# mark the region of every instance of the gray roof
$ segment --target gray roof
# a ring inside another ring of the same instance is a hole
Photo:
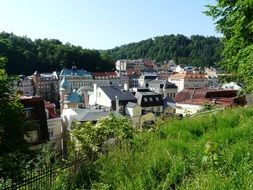
[[[81,122],[90,121],[97,121],[102,118],[109,116],[110,112],[111,113],[114,115],[118,116],[123,117],[122,115],[116,112],[105,111],[100,109],[96,110],[92,110],[86,109],[85,110],[77,115],[72,116],[74,120]]]
[[[129,102],[126,104],[126,107],[133,108],[139,105],[137,103]]]
[[[126,100],[136,100],[135,96],[130,92],[126,91],[122,91],[124,90],[120,87],[118,86],[100,86],[100,87],[109,98],[113,101],[115,101],[115,99],[116,95],[119,101]]]
[[[135,96],[137,99],[137,103],[143,107],[158,106],[162,106],[163,104],[162,94],[161,96],[160,94],[153,92],[141,92],[137,91],[135,95]]]
[[[171,83],[166,80],[158,79],[156,79],[148,82],[150,88],[152,86],[153,87],[154,86],[158,88],[159,88],[162,83],[164,87],[167,88],[179,88],[173,83]]]
[[[75,70],[67,69],[65,68],[61,71],[60,76],[74,76],[72,75],[77,76],[90,76],[92,77],[91,73],[86,71],[77,69]]]

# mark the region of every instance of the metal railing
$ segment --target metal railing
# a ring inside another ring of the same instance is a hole
[[[25,170],[23,173],[22,177],[18,176],[14,176],[10,178],[4,179],[6,178],[0,178],[0,190],[14,190],[18,189],[23,190],[36,190],[42,189],[45,190],[50,189],[53,185],[60,171],[63,171],[64,169],[68,169],[71,175],[71,177],[75,177],[79,171],[81,167],[82,163],[84,163],[84,159],[80,159],[67,163],[61,164],[57,166],[53,167],[50,165],[46,165],[38,169],[39,168],[37,168],[33,170]]]

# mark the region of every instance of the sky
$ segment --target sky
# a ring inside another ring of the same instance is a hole
[[[197,34],[207,36],[222,36],[215,31],[215,26],[211,18],[208,17],[202,12],[206,10],[205,5],[210,4],[214,4],[216,0],[0,0],[0,32],[4,31],[9,33],[11,32],[19,36],[27,36],[33,40],[39,38],[58,39],[64,43],[68,42],[74,45],[79,45],[84,48],[95,49],[110,49],[121,45],[139,41],[158,36],[173,34],[182,34],[189,37]]]

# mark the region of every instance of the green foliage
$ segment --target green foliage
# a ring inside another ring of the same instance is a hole
[[[253,87],[252,78],[252,74],[253,45],[253,41],[252,37],[253,33],[253,14],[252,16],[253,8],[253,0],[236,0],[232,1],[224,0],[217,0],[216,5],[209,5],[206,14],[212,17],[216,23],[216,27],[219,32],[223,33],[224,37],[223,41],[224,45],[223,58],[221,65],[230,73],[236,76],[238,80],[239,80],[247,85],[247,91],[252,91]]]
[[[219,38],[213,37],[206,37],[198,35],[194,35],[189,38],[185,36],[181,35],[165,35],[163,36],[155,37],[155,38],[142,41],[136,43],[132,43],[111,49],[106,51],[114,60],[121,59],[136,59],[143,58],[150,59],[158,61],[164,61],[173,59],[177,64],[191,65],[196,66],[214,66],[220,61],[221,57],[221,51],[223,50],[223,46]]]
[[[15,172],[15,176],[19,174],[24,166],[24,164],[29,157],[30,156],[29,152],[27,148],[27,143],[24,139],[24,134],[29,130],[28,123],[25,119],[23,112],[23,108],[17,96],[13,87],[15,81],[15,77],[9,77],[5,72],[4,65],[7,59],[0,57],[0,176],[13,176]]]
[[[24,37],[20,37],[13,34],[2,32],[0,35],[0,56],[4,56],[8,58],[6,66],[6,70],[8,74],[32,74],[36,70],[40,72],[50,72],[55,70],[59,70],[58,71],[64,67],[70,68],[74,63],[76,67],[84,69],[90,71],[108,71],[113,69],[113,63],[108,54],[101,54],[95,50],[84,49],[79,46],[75,46],[68,43],[64,44],[58,40],[52,39],[38,39],[33,42],[30,38]]]
[[[133,129],[128,120],[124,118],[118,117],[113,116],[115,115],[110,115],[109,117],[100,119],[94,126],[91,122],[87,122],[82,124],[73,124],[71,131],[71,136],[74,147],[77,153],[83,155],[93,161],[97,159],[99,155],[101,155],[103,151],[107,151],[110,147],[115,145],[116,143],[120,143],[123,139],[127,139],[132,138],[133,134]]]
[[[163,124],[159,129],[154,132],[146,132],[138,133],[130,143],[126,146],[116,146],[114,150],[107,154],[100,157],[93,165],[92,171],[97,175],[90,178],[92,186],[90,188],[97,189],[101,188],[106,189],[252,189],[253,181],[253,173],[251,168],[253,167],[253,151],[251,147],[252,141],[253,130],[252,126],[253,108],[239,108],[219,112],[208,115],[191,118],[187,118],[180,121],[176,120]]]

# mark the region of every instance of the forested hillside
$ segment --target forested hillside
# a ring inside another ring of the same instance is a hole
[[[194,35],[189,38],[183,35],[166,35],[144,40],[136,43],[132,43],[115,48],[107,51],[110,56],[115,60],[120,59],[136,59],[143,58],[152,59],[158,61],[170,60],[172,59],[178,64],[190,65],[197,66],[212,66],[216,64],[220,61],[221,57],[221,53],[223,49],[223,46],[220,39],[216,37],[206,37],[198,35]]]
[[[64,67],[71,67],[74,63],[78,68],[82,68],[89,71],[101,71],[110,70],[114,67],[111,59],[104,53],[101,54],[96,50],[83,49],[82,47],[72,45],[69,43],[64,44],[60,41],[56,39],[37,39],[33,41],[29,38],[25,37],[20,37],[13,34],[2,32],[0,35],[0,56],[3,56],[7,58],[6,70],[8,74],[32,74],[36,69],[40,72],[50,72],[54,70],[59,70]]]

